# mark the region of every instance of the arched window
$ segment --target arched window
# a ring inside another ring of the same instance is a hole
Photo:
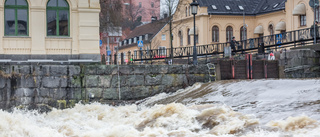
[[[192,44],[191,43],[190,33],[189,35],[189,33],[190,29],[187,30],[188,41],[188,45]]]
[[[271,23],[268,28],[268,29],[270,33],[270,35],[273,35],[274,34],[273,25]]]
[[[47,5],[47,35],[50,36],[69,36],[69,6],[66,0],[49,0],[48,4]]]
[[[188,7],[186,7],[186,11],[185,12],[187,18],[188,15]]]
[[[181,31],[180,30],[178,34],[180,42],[180,46],[183,46],[183,36]]]
[[[212,42],[219,42],[219,30],[218,26],[213,26],[212,29]]]
[[[26,0],[6,0],[4,8],[5,8],[4,12],[5,34],[7,36],[27,36],[29,32],[28,31],[28,4]]]
[[[233,28],[230,26],[229,25],[226,29],[226,42],[230,42],[232,38],[233,34]]]
[[[246,27],[243,27],[243,25],[240,29],[240,40],[246,40],[247,38],[247,31]]]

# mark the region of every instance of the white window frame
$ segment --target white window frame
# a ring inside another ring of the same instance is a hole
[[[137,37],[134,38],[134,43],[137,43]]]
[[[129,39],[129,44],[132,44],[132,39]]]
[[[148,40],[148,34],[145,35],[145,40]]]
[[[161,38],[164,42],[166,39],[166,35],[164,34],[162,34]]]

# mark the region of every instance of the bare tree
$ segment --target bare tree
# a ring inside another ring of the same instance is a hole
[[[187,2],[185,2],[182,0],[162,0],[163,10],[162,16],[166,16],[166,15],[170,18],[169,23],[169,27],[170,41],[170,45],[171,51],[170,49],[170,54],[171,62],[173,59],[173,30],[177,28],[181,27],[182,20],[179,22],[175,23],[175,25],[173,25],[173,20],[176,19],[180,18],[179,15],[181,16],[183,11],[182,9],[183,5],[187,5]]]
[[[100,0],[100,5],[101,9],[100,16],[100,32],[103,32],[114,31],[115,28],[119,28],[119,26],[121,26],[123,21],[122,14],[118,14],[121,13],[122,13],[122,1],[118,0]]]
[[[142,24],[141,21],[141,15],[145,13],[145,10],[141,7],[139,5],[135,5],[132,3],[126,3],[125,5],[124,14],[125,12],[124,18],[124,22],[122,26],[124,28],[128,27],[132,30],[136,27]]]

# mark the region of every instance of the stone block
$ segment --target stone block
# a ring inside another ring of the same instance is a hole
[[[151,95],[154,95],[164,92],[166,88],[166,86],[160,85],[156,86],[150,86],[149,89],[150,93],[151,91]]]
[[[118,72],[117,67],[116,65],[106,65],[105,67],[104,74],[107,75],[113,75],[117,74],[117,70]]]
[[[125,65],[121,65],[121,68],[119,70],[120,74],[123,75],[128,75],[133,74],[134,69],[133,68],[132,66]]]
[[[42,65],[44,66],[40,66],[39,71],[40,69],[40,72],[36,72],[40,75],[41,73],[41,75],[46,76],[50,76],[50,65]]]
[[[97,86],[105,88],[109,88],[111,85],[112,76],[111,75],[108,75],[104,76],[99,76],[99,85]]]
[[[70,84],[69,87],[74,88],[80,88],[81,86],[81,80],[80,76],[73,76],[68,79],[70,79],[70,83],[67,84]]]
[[[89,88],[94,88],[98,87],[99,81],[99,76],[97,75],[86,75],[84,78],[85,83],[84,81],[84,87]]]
[[[163,74],[148,74],[150,75],[146,75],[145,78],[145,85],[148,86],[154,86],[162,84],[161,83]]]
[[[76,76],[80,75],[80,69],[81,71],[80,66],[70,65],[68,66],[69,70],[69,76],[71,76],[78,75]]]
[[[19,88],[38,88],[36,87],[40,86],[41,79],[37,77],[29,76],[22,76],[18,78],[17,79],[17,83]]]
[[[97,71],[97,66],[95,65],[85,65],[87,66],[83,66],[82,71],[83,72],[79,72],[84,74],[87,75],[96,75]]]
[[[108,100],[115,100],[119,99],[118,88],[106,88],[108,89],[104,89],[103,94],[103,99]]]
[[[102,95],[103,89],[101,88],[86,88],[87,92],[87,94],[90,98],[89,94],[90,95],[92,96],[93,94],[94,99],[99,99],[103,97]]]
[[[118,76],[117,75],[113,75],[112,78],[111,83],[111,87],[116,88],[118,87]],[[127,82],[126,84],[127,80],[127,76],[120,76],[120,87],[127,86]]]
[[[6,85],[6,79],[2,77],[0,77],[0,92],[2,88],[3,89]]]
[[[168,74],[184,74],[185,72],[185,70],[183,66],[181,65],[169,65],[168,68]]]
[[[168,72],[168,65],[146,65],[146,69],[145,74],[167,74]]]
[[[134,97],[132,88],[126,87],[121,87],[120,89],[121,95],[120,93],[121,99],[122,100],[131,100],[136,99]]]
[[[49,77],[43,77],[42,80],[42,84],[44,88],[59,88],[60,86],[60,79],[62,78],[51,76]]]
[[[50,76],[66,76],[67,74],[67,69],[68,67],[64,65],[52,65],[50,68]]]
[[[137,100],[135,99],[140,99],[145,98],[151,96],[152,92],[150,92],[148,87],[142,86],[137,86],[139,87],[134,87],[130,88],[133,90],[133,97],[132,95],[133,99]]]
[[[25,97],[33,97],[34,95],[34,90],[27,88],[20,88],[16,90],[15,90],[14,94],[15,92],[14,96],[18,98]]]
[[[24,97],[17,99],[20,101],[16,102],[23,105],[28,105],[33,103],[32,97]]]
[[[162,78],[161,85],[168,86],[172,86],[175,79],[175,75],[173,74],[170,75],[164,74]]]
[[[82,96],[82,92],[81,88],[71,88],[70,92],[72,93],[68,95],[70,95],[69,98],[69,99],[82,100],[83,99]]]
[[[67,92],[66,89],[62,88],[58,88],[60,89],[50,89],[49,95],[52,99],[57,100],[65,100],[67,96]]]
[[[65,88],[68,87],[68,79],[70,79],[66,76],[62,76],[64,77],[61,77],[60,82],[60,86],[61,88]]]
[[[40,97],[46,98],[50,97],[50,89],[46,88],[39,88],[39,93]]]
[[[127,76],[128,77],[124,80],[126,80],[125,84],[126,82],[126,86],[132,87],[133,86],[140,86],[144,85],[144,80],[145,82],[144,77],[144,75],[131,75]]]
[[[97,65],[97,75],[104,75],[105,73],[106,68],[107,70],[107,65]]]
[[[20,71],[18,72],[25,75],[28,74],[32,74],[31,67],[28,65],[24,65],[20,66],[15,66],[16,69],[16,67],[19,68]]]
[[[146,69],[146,65],[135,65],[130,67],[134,68],[133,69],[133,74],[136,75],[141,75],[145,74]]]

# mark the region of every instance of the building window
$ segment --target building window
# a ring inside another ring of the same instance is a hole
[[[154,2],[151,2],[151,7],[154,8]]]
[[[306,15],[300,15],[300,26],[306,26]]]
[[[212,42],[219,42],[219,30],[218,26],[213,26],[212,29]]]
[[[183,46],[183,36],[181,31],[179,31],[178,34],[180,42],[180,46]]]
[[[188,15],[188,7],[186,7],[185,10],[186,18]]]
[[[190,30],[189,28],[187,31],[188,40],[187,38],[188,42],[188,46],[189,45],[191,44],[191,40],[189,32]]]
[[[166,35],[164,34],[162,34],[162,40],[166,40]]]
[[[148,34],[145,35],[145,40],[148,40]]]
[[[5,27],[5,35],[8,36],[27,36],[28,34],[28,4],[26,0],[6,0],[4,9],[5,7],[4,13],[5,13],[4,17]]]
[[[247,38],[247,29],[246,28],[242,26],[240,29],[240,40],[246,40]]]
[[[189,5],[189,17],[191,14],[191,7]]]
[[[139,2],[139,8],[143,7],[142,6],[142,2]]]
[[[230,26],[229,25],[226,29],[226,41],[229,42],[230,42],[232,37],[233,37],[233,28]]]
[[[165,56],[166,54],[166,47],[161,47],[157,48],[160,50],[158,52],[160,56]]]
[[[134,50],[134,59],[137,59],[137,50]]]
[[[69,36],[69,6],[66,0],[49,0],[49,1],[47,5],[47,35],[50,36]]]
[[[137,37],[134,38],[134,43],[137,43]]]
[[[195,40],[197,44],[199,43],[199,39],[198,41],[199,35],[197,35],[199,34],[195,35]]]
[[[133,43],[132,42],[132,39],[129,39],[129,44]]]
[[[274,34],[273,25],[271,23],[268,28],[268,29],[270,33],[270,35],[273,35]]]

